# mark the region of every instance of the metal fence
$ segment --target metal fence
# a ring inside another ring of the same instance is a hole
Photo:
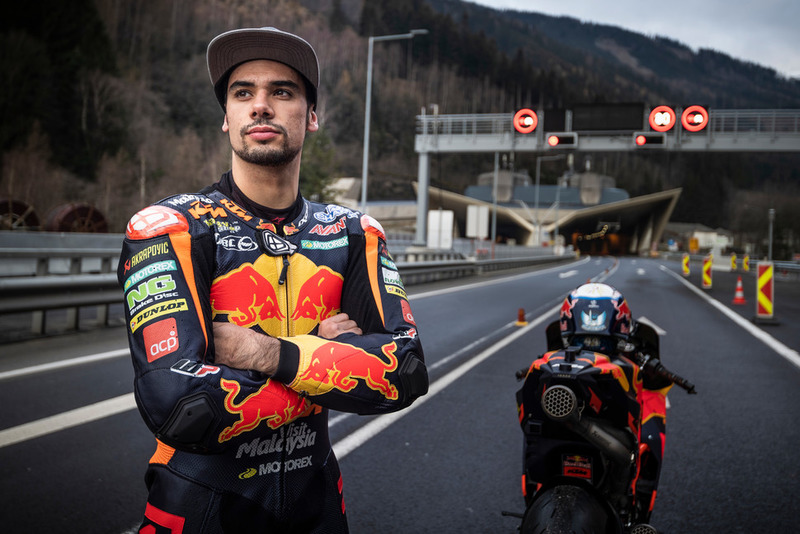
[[[710,113],[709,120],[709,130],[716,133],[734,133],[742,134],[747,133],[770,134],[800,134],[800,113],[796,110],[715,110]]]
[[[709,124],[707,131],[716,133],[735,134],[770,134],[774,135],[789,134],[800,134],[800,110],[782,110],[778,109],[768,110],[719,110],[711,109],[709,113]],[[495,135],[510,134],[513,130],[513,113],[503,114],[460,114],[438,115],[420,115],[416,117],[416,135],[462,136],[467,135]]]

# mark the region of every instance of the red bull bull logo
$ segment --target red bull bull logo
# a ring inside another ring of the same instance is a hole
[[[297,382],[300,388],[314,394],[323,394],[335,389],[348,393],[362,381],[371,389],[379,392],[388,399],[395,400],[399,397],[397,388],[386,378],[386,374],[397,369],[398,362],[394,353],[398,346],[393,342],[381,347],[385,360],[362,349],[348,344],[330,341],[321,343],[312,353],[310,365],[300,375]]]
[[[343,277],[329,268],[317,265],[302,255],[295,254],[288,257],[291,265],[287,268],[290,275],[289,283],[279,286],[278,279],[283,265],[281,259],[262,255],[252,264],[248,263],[214,280],[212,285],[210,299],[214,317],[225,314],[229,322],[248,328],[257,325],[265,332],[272,336],[287,335],[286,318],[290,315],[288,330],[290,335],[310,333],[319,322],[338,313],[340,308]]]
[[[258,229],[271,231],[273,233],[277,233],[277,227],[272,223],[259,218],[259,224],[255,227]]]
[[[255,268],[253,264],[246,264],[241,267],[215,280],[211,289],[210,300],[214,316],[221,314],[227,314],[228,321],[240,326],[247,327],[273,319],[281,322],[285,317],[280,308],[275,288],[268,278],[261,274],[260,270]],[[256,266],[262,260],[258,259]]]
[[[617,300],[612,300],[617,311],[617,322],[620,333],[627,334],[630,332],[630,327],[632,316],[632,314],[626,300],[622,299],[621,301]]]
[[[321,267],[302,284],[297,294],[296,306],[291,318],[296,321],[302,319],[311,319],[316,323],[332,316],[339,311],[343,282],[342,276],[326,267]]]
[[[314,412],[319,413],[321,408],[311,403],[283,385],[270,379],[257,391],[238,401],[236,400],[241,390],[241,385],[235,380],[220,379],[220,387],[227,392],[224,402],[225,409],[231,414],[238,415],[239,419],[232,425],[224,429],[218,437],[218,441],[222,443],[254,429],[264,421],[270,429],[276,429],[301,417],[307,416]]]
[[[563,301],[560,311],[561,317],[572,318],[572,310],[575,304],[575,300],[571,301],[568,298]]]
[[[562,304],[560,311],[560,330],[563,332],[568,330],[569,326],[566,320],[573,318],[572,310],[574,307],[576,301],[566,297]]]

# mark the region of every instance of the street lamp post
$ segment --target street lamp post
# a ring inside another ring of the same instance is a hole
[[[409,32],[410,33],[379,36],[370,36],[368,47],[368,60],[366,88],[365,121],[364,119],[364,141],[362,167],[361,200],[361,211],[366,213],[367,188],[368,162],[370,130],[371,108],[371,95],[373,64],[373,54],[374,42],[381,41],[412,39],[417,35],[423,35],[429,32],[425,29],[416,29]]]
[[[768,261],[772,263],[773,245],[773,224],[775,217],[775,209],[771,208],[768,211],[769,228],[768,245]]]

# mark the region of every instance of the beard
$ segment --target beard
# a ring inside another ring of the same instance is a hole
[[[290,146],[289,139],[286,131],[283,127],[268,123],[267,121],[257,121],[249,125],[242,127],[240,131],[241,138],[243,142],[241,148],[234,147],[231,142],[233,152],[242,160],[248,163],[270,167],[278,167],[288,164],[296,158],[302,149],[302,145],[295,147]],[[248,129],[254,126],[261,126],[266,124],[282,133],[282,139],[279,146],[268,146],[266,142],[248,146],[245,140]]]

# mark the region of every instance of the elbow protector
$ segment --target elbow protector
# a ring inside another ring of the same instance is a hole
[[[398,371],[398,375],[402,386],[404,403],[409,405],[417,398],[424,395],[428,392],[429,382],[426,365],[419,357],[412,353],[403,361]]]
[[[193,452],[210,452],[215,442],[213,432],[220,422],[221,418],[209,395],[204,392],[184,397],[178,401],[166,421],[156,432],[156,437],[165,443],[176,448]]]

